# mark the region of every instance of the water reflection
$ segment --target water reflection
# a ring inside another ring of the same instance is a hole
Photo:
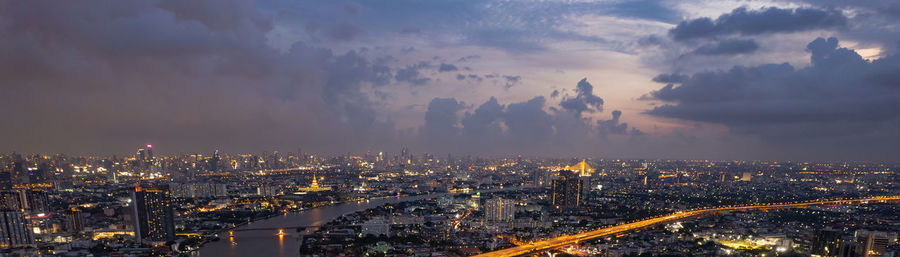
[[[257,230],[241,230],[245,229],[274,228],[284,228],[285,232],[296,231],[296,227],[311,227],[320,226],[333,219],[345,214],[379,206],[388,203],[393,203],[452,195],[451,193],[436,194],[402,197],[397,198],[393,197],[360,202],[347,203],[321,207],[296,213],[290,213],[286,215],[278,215],[265,220],[256,221],[250,224],[240,227],[229,233],[229,241],[211,242],[200,248],[199,255],[210,257],[267,256],[274,256],[283,257],[299,255],[299,239],[301,235],[288,233],[282,235],[269,229]],[[315,230],[311,228],[307,228],[306,234]],[[507,188],[506,191],[519,188]],[[267,247],[274,244],[278,247]],[[489,190],[483,192],[497,191],[499,190]]]

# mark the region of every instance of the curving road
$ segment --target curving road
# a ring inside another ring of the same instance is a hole
[[[571,235],[562,236],[509,248],[481,254],[475,257],[506,256],[516,256],[543,251],[577,243],[581,241],[625,232],[646,227],[688,218],[712,214],[720,212],[731,211],[765,210],[778,209],[801,208],[820,205],[848,205],[865,204],[875,202],[881,202],[896,201],[900,200],[900,195],[893,196],[883,196],[855,199],[840,199],[818,200],[801,202],[743,205],[735,205],[729,206],[681,211],[664,216],[659,216],[633,222]]]

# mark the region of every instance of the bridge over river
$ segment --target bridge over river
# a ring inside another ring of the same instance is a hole
[[[805,208],[813,206],[831,206],[894,202],[900,201],[900,195],[893,196],[882,196],[853,199],[829,199],[798,202],[738,205],[686,210],[665,215],[652,217],[628,223],[611,226],[586,232],[570,235],[561,236],[545,240],[523,244],[518,246],[476,255],[478,257],[518,256],[537,253],[558,248],[601,237],[624,233],[635,230],[685,219],[731,211],[772,210],[778,209]]]

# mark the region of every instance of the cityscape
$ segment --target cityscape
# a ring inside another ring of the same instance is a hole
[[[0,257],[247,257],[497,257],[662,257],[685,256],[764,257],[900,257],[900,2],[893,0],[847,1],[821,0],[427,0],[331,0],[211,0],[87,1],[0,0],[0,243]]]
[[[157,152],[149,144],[127,157],[85,157],[61,155],[4,155],[0,160],[8,172],[3,172],[3,253],[18,256],[51,255],[78,256],[154,256],[161,255],[246,256],[259,253],[268,256],[513,256],[549,253],[564,256],[665,256],[674,253],[699,256],[752,256],[765,254],[795,256],[889,256],[900,251],[896,234],[900,221],[900,185],[896,171],[900,165],[872,162],[811,162],[605,159],[599,158],[490,158],[467,156],[441,158],[404,148],[393,153],[323,156],[300,151],[283,153],[276,151],[253,154],[228,154],[217,150],[208,154],[172,155]]]

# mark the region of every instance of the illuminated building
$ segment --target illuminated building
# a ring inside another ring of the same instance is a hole
[[[579,173],[579,176],[589,176],[595,171],[591,166],[587,165],[585,160],[582,160],[582,161],[575,165],[565,167],[564,169],[567,170],[575,171]]]
[[[23,207],[27,211],[31,214],[35,214],[37,215],[49,213],[49,208],[48,204],[49,200],[47,192],[37,189],[32,189],[28,190],[20,190],[20,202]]]
[[[34,244],[34,238],[31,230],[29,229],[28,222],[23,213],[19,211],[5,210],[0,212],[0,248],[5,248],[29,246]]]
[[[751,172],[743,172],[742,176],[740,180],[741,181],[746,181],[744,182],[751,181],[751,180],[753,176]]]
[[[870,231],[864,230],[856,230],[855,235],[857,242],[857,252],[860,257],[866,257],[883,256],[888,245],[889,245],[894,241],[896,241],[897,235],[895,234],[889,234],[885,232]]]
[[[484,217],[485,221],[494,222],[511,221],[515,219],[515,204],[513,201],[501,198],[495,198],[491,199],[487,199],[483,207],[484,209]]]
[[[174,216],[174,212],[172,206],[172,199],[171,194],[167,188],[146,188],[136,187],[132,193],[133,203],[134,231],[135,237],[138,242],[143,242],[144,240],[157,241],[170,241],[175,239]]]
[[[312,181],[309,187],[302,187],[298,188],[298,191],[305,192],[313,192],[326,191],[331,190],[331,187],[327,187],[321,186],[318,185],[318,181],[316,175],[314,174]]]
[[[576,207],[580,206],[581,201],[580,201],[583,190],[584,183],[579,179],[577,175],[570,171],[561,171],[559,177],[552,182],[552,205],[559,207]]]
[[[81,232],[84,228],[84,220],[83,215],[81,210],[77,208],[71,208],[69,211],[69,221],[70,231],[72,234],[76,234]]]

